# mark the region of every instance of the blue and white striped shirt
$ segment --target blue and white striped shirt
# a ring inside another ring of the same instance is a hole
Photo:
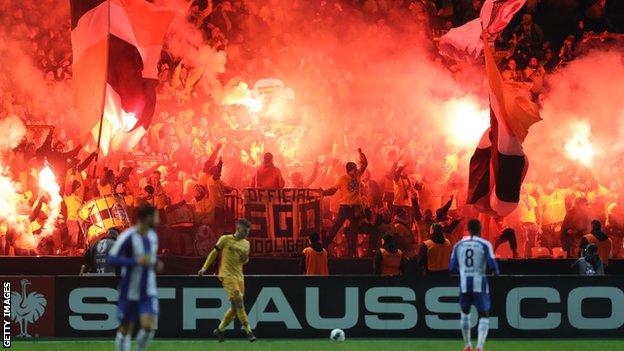
[[[146,297],[157,297],[156,276],[156,270],[158,246],[158,237],[155,231],[150,229],[146,235],[142,235],[137,232],[135,227],[131,227],[122,232],[109,252],[108,262],[112,265],[122,266],[119,288],[120,300],[138,301]],[[149,266],[138,265],[138,262],[143,256],[149,256],[151,261]]]
[[[488,281],[486,275],[488,266],[497,274],[499,274],[499,268],[494,258],[494,254],[492,246],[490,242],[477,236],[467,236],[455,244],[451,257],[450,268],[450,272],[459,272],[460,276],[460,289],[461,293],[489,293]]]

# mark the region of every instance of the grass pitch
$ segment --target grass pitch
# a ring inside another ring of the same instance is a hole
[[[251,344],[240,339],[230,339],[223,343],[217,343],[214,339],[206,340],[156,340],[146,351],[222,351],[367,351],[461,351],[463,346],[460,340],[387,339],[348,339],[344,342],[338,343],[323,339],[261,339]],[[493,339],[486,343],[486,351],[524,351],[528,350],[549,351],[584,351],[589,350],[612,351],[619,351],[624,350],[624,340],[611,339],[571,340],[518,340],[500,340]],[[112,340],[55,340],[53,341],[14,341],[11,349],[18,351],[113,351],[114,347]]]

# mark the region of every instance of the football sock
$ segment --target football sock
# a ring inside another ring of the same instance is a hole
[[[245,331],[245,332],[250,333],[251,331],[248,321],[248,317],[244,309],[243,308],[236,310],[236,313],[240,322],[241,322],[242,326]]]
[[[483,349],[487,336],[489,328],[489,318],[481,318],[479,319],[478,330],[478,335],[477,348],[479,349]]]
[[[145,329],[141,329],[138,333],[136,337],[137,346],[136,347],[136,351],[141,351],[148,347],[152,340],[153,340],[155,332],[154,330],[146,331]]]
[[[471,347],[471,333],[470,318],[470,314],[467,314],[461,313],[460,321],[460,325],[465,347]]]
[[[222,321],[221,322],[218,327],[219,331],[223,332],[232,321],[236,315],[236,314],[231,308],[227,310]]]
[[[124,335],[120,332],[118,331],[116,335],[115,342],[115,351],[126,351],[124,348],[123,342],[124,340]]]
[[[122,348],[121,350],[124,351],[130,351],[131,349],[131,334],[129,333],[123,337]]]

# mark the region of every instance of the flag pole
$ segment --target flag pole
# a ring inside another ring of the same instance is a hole
[[[101,104],[101,114],[99,124],[98,136],[97,141],[95,161],[92,176],[95,180],[96,175],[99,156],[101,145],[101,139],[103,126],[106,95],[109,58],[110,44],[111,15],[111,0],[107,0],[107,45],[105,63],[105,72],[103,92]]]

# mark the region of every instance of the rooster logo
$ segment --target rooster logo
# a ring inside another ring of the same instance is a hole
[[[42,293],[34,292],[27,293],[27,285],[31,285],[31,282],[27,279],[23,279],[20,281],[21,285],[21,294],[16,291],[11,292],[11,317],[13,321],[19,324],[20,328],[20,333],[16,337],[32,337],[28,332],[28,324],[31,324],[37,321],[45,312],[47,301]]]

